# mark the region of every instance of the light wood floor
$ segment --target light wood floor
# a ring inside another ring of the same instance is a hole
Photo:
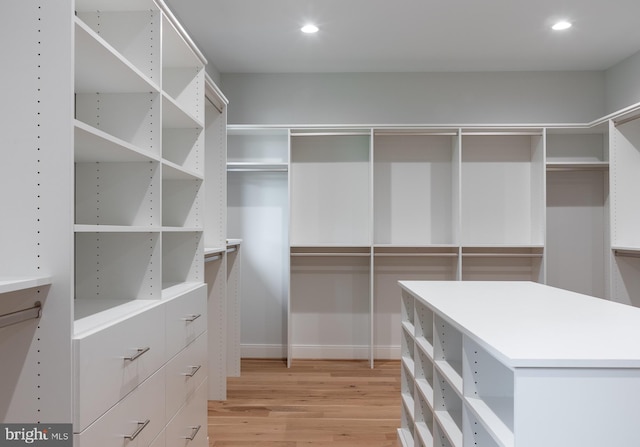
[[[228,379],[228,400],[223,402],[209,402],[209,445],[217,447],[308,447],[399,447],[396,431],[400,424],[400,361],[376,361],[374,369],[369,368],[368,362],[358,361],[337,361],[295,360],[289,370],[281,360],[243,360],[241,377]]]

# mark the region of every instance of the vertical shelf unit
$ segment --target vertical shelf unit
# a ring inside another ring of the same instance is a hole
[[[73,146],[73,132],[69,122],[73,112],[73,86],[72,47],[73,23],[70,2],[14,1],[6,4],[0,29],[0,54],[3,60],[0,112],[0,129],[3,141],[2,156],[0,163],[0,204],[2,211],[0,222],[0,365],[0,423],[69,423],[72,417],[72,359],[69,347],[72,331],[71,315],[73,240],[73,174],[73,155],[69,148]]]
[[[545,251],[547,278],[546,284],[602,298],[609,298],[609,161],[608,122],[588,129],[571,128],[548,129],[546,141],[546,236]]]
[[[207,388],[207,311],[203,261],[204,203],[204,66],[206,62],[161,0],[79,0],[54,2],[13,2],[1,36],[11,44],[11,54],[3,54],[13,65],[3,72],[3,133],[12,143],[10,162],[0,163],[0,201],[10,217],[0,223],[3,250],[0,256],[0,322],[12,323],[0,328],[0,353],[3,357],[0,413],[3,422],[73,423],[74,446],[105,445],[136,437],[135,445],[177,445],[189,437],[194,447],[206,444],[206,399],[199,391]]]
[[[229,201],[227,218],[230,238],[241,239],[243,264],[240,302],[243,308],[242,315],[243,324],[242,341],[245,356],[284,358],[286,354],[285,348],[287,341],[285,328],[287,323],[289,261],[289,130],[285,128],[265,128],[259,129],[239,127],[229,129],[227,159],[228,193]]]
[[[608,336],[622,337],[637,333],[640,321],[639,309],[531,282],[478,282],[402,281],[401,285],[402,321],[402,416],[398,436],[402,445],[469,447],[478,445],[492,447],[585,445],[595,447],[611,441],[621,445],[632,444],[640,433],[632,422],[640,404],[633,396],[640,393],[640,350],[622,345],[612,348],[606,340]],[[567,321],[572,321],[571,330],[567,331]],[[548,324],[538,324],[545,317]]]
[[[290,290],[289,313],[288,357],[315,357],[372,359],[370,320],[371,216],[371,130],[350,129],[346,130],[301,130],[291,133],[290,154]]]
[[[457,230],[459,225],[459,129],[433,129],[411,130],[380,129],[374,131],[373,158],[373,267],[372,271],[373,309],[373,341],[375,358],[393,357],[394,346],[398,346],[400,319],[397,307],[397,281],[401,279],[412,280],[456,280],[459,276],[459,255]]]
[[[462,280],[529,280],[544,282],[544,207],[545,189],[544,180],[545,166],[544,161],[545,129],[464,129],[462,133],[461,154],[461,218]]]
[[[205,174],[204,190],[206,199],[204,210],[204,279],[207,285],[208,345],[208,391],[207,396],[209,400],[225,400],[227,395],[226,381],[227,377],[227,263],[226,248],[227,226],[227,179],[226,170],[227,148],[227,112],[228,100],[215,84],[209,76],[205,76],[205,101],[204,105],[205,115],[205,147],[206,157],[204,166]]]
[[[637,173],[640,167],[640,116],[636,114],[628,116],[624,115],[610,122],[611,148],[611,262],[611,280],[612,300],[640,307],[640,230],[640,210],[637,204],[637,198],[640,191],[640,178]]]

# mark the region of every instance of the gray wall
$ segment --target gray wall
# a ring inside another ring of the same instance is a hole
[[[630,105],[640,102],[640,51],[609,69],[605,73],[606,113],[607,115]]]
[[[221,74],[221,87],[230,102],[228,120],[229,124],[452,124],[577,123],[588,122],[605,115],[605,72],[509,72],[491,73],[479,72],[475,73],[337,73],[301,74]]]

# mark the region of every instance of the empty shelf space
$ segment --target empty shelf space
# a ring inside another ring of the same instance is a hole
[[[435,365],[438,370],[456,393],[460,396],[462,396],[463,382],[462,375],[458,372],[462,370],[461,362],[452,362],[444,360],[436,360]]]
[[[149,151],[140,148],[81,121],[75,119],[74,127],[75,162],[130,162],[159,161],[160,157]]]
[[[280,163],[258,162],[227,162],[227,171],[230,172],[288,172],[288,163]]]
[[[514,447],[514,437],[513,430],[509,428],[509,425],[513,426],[513,398],[493,397],[486,397],[481,399],[469,397],[464,397],[469,407],[491,436],[502,447]]]
[[[192,179],[202,180],[203,176],[201,173],[187,169],[177,164],[167,160],[163,160],[162,162],[163,170],[163,180],[194,180]]]
[[[460,420],[455,420],[458,416],[446,411],[435,411],[435,415],[442,430],[449,441],[452,447],[463,447],[463,437],[461,428],[461,414],[460,416]]]
[[[120,320],[127,318],[150,307],[158,303],[158,300],[135,300],[99,299],[91,298],[89,299],[79,298],[74,299],[74,338],[82,337]]]

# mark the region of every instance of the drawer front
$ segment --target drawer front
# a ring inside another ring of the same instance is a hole
[[[207,447],[207,386],[206,379],[187,400],[184,405],[166,427],[166,445],[173,447]]]
[[[206,299],[206,284],[203,284],[197,288],[168,300],[165,304],[167,361],[170,359],[205,331],[207,324]]]
[[[94,421],[162,366],[165,360],[164,319],[164,306],[155,306],[85,337],[73,340],[74,348],[74,391],[76,398],[74,421],[76,431],[81,431]]]
[[[147,447],[153,442],[157,441],[157,437],[164,427],[164,390],[165,386],[164,369],[162,369],[145,381],[130,394],[77,436],[77,447]],[[163,441],[160,445],[164,445]]]
[[[198,338],[179,353],[165,366],[167,387],[166,388],[166,420],[169,421],[176,413],[181,406],[185,403],[186,399],[194,393],[197,388],[208,375],[207,368],[207,332],[203,332]]]

